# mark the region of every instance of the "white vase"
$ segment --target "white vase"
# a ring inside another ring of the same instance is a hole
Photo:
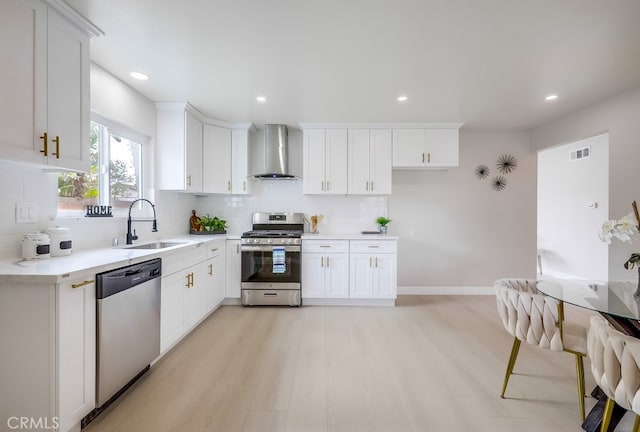
[[[386,236],[387,232],[387,226],[383,226],[381,225],[380,224],[379,229],[380,234],[385,234]]]

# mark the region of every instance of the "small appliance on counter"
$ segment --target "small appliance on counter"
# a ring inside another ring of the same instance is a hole
[[[54,228],[50,228],[42,232],[50,236],[50,253],[52,257],[61,256],[66,256],[72,254],[72,245],[71,232],[69,228],[59,227]]]
[[[24,234],[22,242],[22,258],[26,260],[43,259],[50,258],[50,239],[49,235],[43,233],[36,232],[32,233]]]

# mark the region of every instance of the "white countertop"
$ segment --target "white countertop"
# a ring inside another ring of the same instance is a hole
[[[162,256],[163,254],[183,248],[194,247],[200,243],[211,241],[231,239],[236,240],[240,239],[239,235],[187,235],[157,240],[165,242],[181,242],[182,244],[161,249],[130,249],[125,246],[78,251],[66,256],[27,261],[18,259],[5,261],[0,261],[0,283],[56,283],[86,274],[93,274]],[[398,240],[397,236],[378,234],[344,233],[324,233],[314,234],[306,233],[302,236],[302,240],[370,240],[375,241]],[[134,245],[138,245],[155,242],[142,242]]]
[[[390,240],[398,240],[397,236],[378,234],[347,233],[317,233],[319,234],[304,233],[302,237],[303,240],[373,240],[377,241]]]
[[[218,240],[226,240],[227,236],[223,235],[188,235],[179,237],[165,238],[158,240],[164,242],[181,242],[182,244],[161,249],[129,249],[125,246],[89,250],[74,252],[70,255],[36,260],[13,260],[0,262],[0,282],[57,283],[84,274],[96,273],[162,256],[162,254],[184,248],[194,247],[200,243]],[[154,242],[138,242],[134,246]]]

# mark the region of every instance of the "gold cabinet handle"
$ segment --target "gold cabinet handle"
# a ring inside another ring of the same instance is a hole
[[[378,265],[378,257],[375,257],[375,266],[377,269]]]
[[[320,245],[321,248],[331,248],[331,246],[329,245]]]
[[[427,162],[430,163],[430,153],[428,153],[427,156]]]
[[[209,251],[214,252],[218,250],[218,248],[214,248]]]
[[[240,243],[236,244],[236,253],[240,253],[240,244],[238,244]]]
[[[369,191],[369,183],[368,181],[364,182],[366,183],[366,189],[365,187],[366,191]]]
[[[55,143],[56,147],[56,151],[53,153],[52,154],[56,156],[56,160],[60,158],[60,140],[59,136],[55,136],[57,137],[52,141]]]
[[[243,181],[243,191],[246,191],[246,181]]]
[[[41,151],[39,152],[44,154],[44,156],[48,156],[48,133],[46,132],[45,131],[41,137],[39,138],[43,140],[43,150],[39,150]]]
[[[324,267],[324,257],[321,257],[321,267]]]
[[[374,258],[370,257],[370,267],[374,266],[373,265],[372,261],[373,259]]]
[[[187,274],[186,276],[186,280],[187,280],[185,285],[188,289],[190,286],[190,274]]]
[[[425,161],[425,155],[426,154],[422,153],[422,163],[426,162]]]
[[[377,245],[368,245],[368,248],[378,248],[381,246]]]
[[[213,274],[213,265],[211,264],[209,264],[209,275],[212,276]]]
[[[231,191],[231,181],[228,181],[228,191]]]
[[[374,183],[375,182],[371,181],[371,190],[373,193],[374,189]]]
[[[71,287],[73,289],[79,288],[93,283],[96,281],[92,280],[86,280],[84,281],[76,284],[72,284]]]
[[[330,266],[330,258],[328,257],[326,257],[326,267],[329,268]]]
[[[321,181],[321,190],[324,191],[325,191],[324,181],[325,180]]]

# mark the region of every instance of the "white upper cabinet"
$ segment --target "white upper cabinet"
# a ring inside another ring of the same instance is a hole
[[[305,129],[303,133],[303,193],[308,194],[328,194],[343,195],[347,194],[347,129]]]
[[[248,126],[244,129],[232,129],[209,124],[204,124],[203,153],[203,171],[204,183],[203,192],[221,194],[249,194],[248,173],[248,143],[249,131],[253,126]]]
[[[5,0],[0,3],[0,40],[7,41],[0,50],[0,60],[2,67],[0,86],[3,102],[0,108],[0,128],[3,132],[0,142],[0,159],[36,164],[47,168],[82,171],[89,171],[89,36],[102,34],[100,30],[73,11],[62,6],[60,11],[37,0]]]
[[[203,157],[202,153],[203,145],[203,126],[197,114],[189,104],[181,103],[156,103],[158,122],[157,126],[158,132],[157,142],[158,150],[158,169],[157,182],[159,189],[188,191],[193,192],[202,192],[203,186]]]
[[[232,177],[231,160],[232,162],[232,153],[231,130],[221,127],[209,124],[205,124],[203,138],[203,175],[204,183],[203,192],[210,193],[219,193],[226,194],[231,193]]]
[[[392,134],[390,129],[350,129],[348,135],[348,194],[371,194],[382,195],[391,194],[392,174]]]
[[[244,129],[235,129],[231,131],[231,181],[231,193],[236,195],[249,194],[249,184],[248,180],[249,170],[249,149],[248,144],[250,128]]]
[[[249,132],[255,129],[253,124],[231,124],[202,117],[189,103],[157,103],[158,119],[158,184],[160,189],[178,190],[196,193],[235,194],[249,194],[248,181],[248,140]]]
[[[457,167],[459,163],[459,131],[457,126],[452,128],[431,128],[393,129],[393,169],[428,168],[442,168]]]

